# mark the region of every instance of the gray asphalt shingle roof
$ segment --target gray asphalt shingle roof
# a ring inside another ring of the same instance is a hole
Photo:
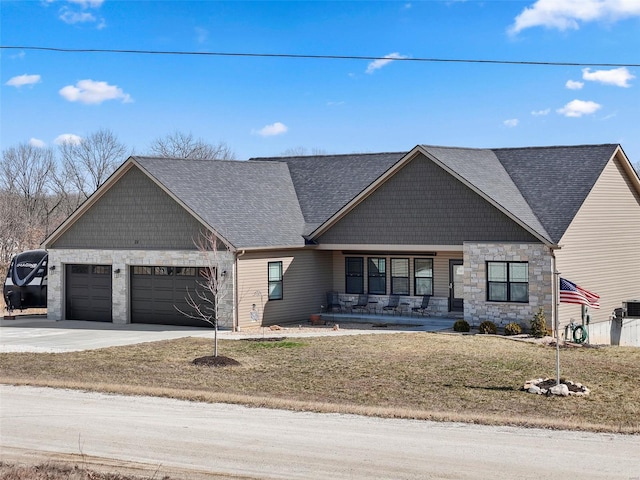
[[[304,246],[304,239],[301,234],[304,226],[304,221],[286,163],[266,162],[173,159],[144,157],[133,157],[136,162],[213,229],[238,248],[292,246]]]
[[[618,148],[618,144],[516,148],[494,149],[494,152],[527,202],[545,227],[554,242],[558,243],[610,159]]]
[[[391,153],[336,155],[331,155],[299,157],[275,157],[250,159],[265,162],[279,162],[287,164],[306,223],[305,234],[309,233],[326,221],[407,154],[404,152]]]
[[[303,246],[307,235],[332,217],[400,160],[406,158],[407,152],[390,153],[258,158],[246,161],[190,160],[143,157],[133,157],[137,163],[214,230],[225,237],[237,248]],[[441,165],[482,193],[543,239],[552,243],[558,243],[618,145],[599,145],[488,149],[457,148],[423,145],[419,146]]]

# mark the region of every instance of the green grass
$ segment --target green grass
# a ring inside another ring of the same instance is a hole
[[[193,366],[191,360],[212,353],[211,340],[193,338],[60,354],[0,353],[0,382],[75,388],[129,394],[145,394],[211,402],[220,401],[260,406],[331,412],[343,412],[392,417],[461,421],[490,424],[504,424],[601,431],[640,433],[640,392],[636,384],[640,376],[640,349],[620,347],[561,349],[561,377],[587,385],[592,390],[589,397],[550,398],[521,392],[520,387],[529,379],[555,376],[555,348],[478,335],[443,335],[423,333],[326,337],[266,342],[221,340],[219,353],[242,362],[240,367],[210,368]]]

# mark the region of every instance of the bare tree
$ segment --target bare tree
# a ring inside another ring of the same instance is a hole
[[[21,206],[30,218],[36,214],[43,205],[43,200],[48,191],[55,173],[55,165],[53,153],[50,149],[39,148],[23,143],[16,147],[12,147],[4,151],[2,155],[2,163],[0,174],[2,188],[8,192],[15,193],[21,198]]]
[[[0,167],[0,260],[4,266],[13,254],[21,250],[35,248],[49,231],[49,225],[52,220],[51,215],[57,208],[60,200],[51,192],[56,172],[53,150],[40,148],[24,143],[3,151]]]
[[[64,142],[60,147],[60,154],[64,169],[60,184],[67,185],[66,191],[77,194],[76,207],[90,196],[98,187],[104,183],[107,179],[125,159],[127,149],[124,144],[120,143],[114,133],[106,129],[101,129],[78,142]]]
[[[182,132],[176,131],[163,137],[156,138],[151,144],[149,148],[149,155],[166,158],[174,158],[204,160],[235,160],[235,154],[226,143],[222,142],[215,144],[208,143],[201,139],[195,139],[191,133],[186,134]]]
[[[307,155],[315,156],[326,155],[329,153],[325,150],[320,148],[316,148],[308,149],[302,146],[297,147],[289,148],[281,153],[282,156],[309,156]]]
[[[227,271],[231,246],[225,240],[221,239],[211,232],[204,233],[196,242],[196,246],[206,261],[206,266],[200,269],[200,273],[195,292],[187,292],[186,301],[191,310],[189,313],[176,308],[182,314],[190,318],[204,321],[214,327],[214,357],[218,357],[218,327],[221,317],[221,306],[224,302],[226,297],[231,293],[230,288],[231,275]]]

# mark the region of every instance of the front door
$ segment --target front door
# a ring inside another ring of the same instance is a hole
[[[463,311],[463,297],[464,271],[463,260],[459,259],[450,259],[449,264],[449,276],[450,280],[449,289],[449,311]]]

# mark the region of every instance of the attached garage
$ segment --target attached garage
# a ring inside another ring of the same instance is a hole
[[[78,320],[112,322],[112,265],[101,265],[67,264],[66,269],[66,318],[70,320]]]
[[[131,323],[139,323],[207,327],[212,325],[202,320],[189,318],[181,312],[192,312],[187,302],[188,294],[194,299],[198,299],[196,291],[202,292],[202,288],[197,284],[202,282],[203,278],[199,277],[200,269],[196,267],[147,266],[132,266],[131,271]]]

